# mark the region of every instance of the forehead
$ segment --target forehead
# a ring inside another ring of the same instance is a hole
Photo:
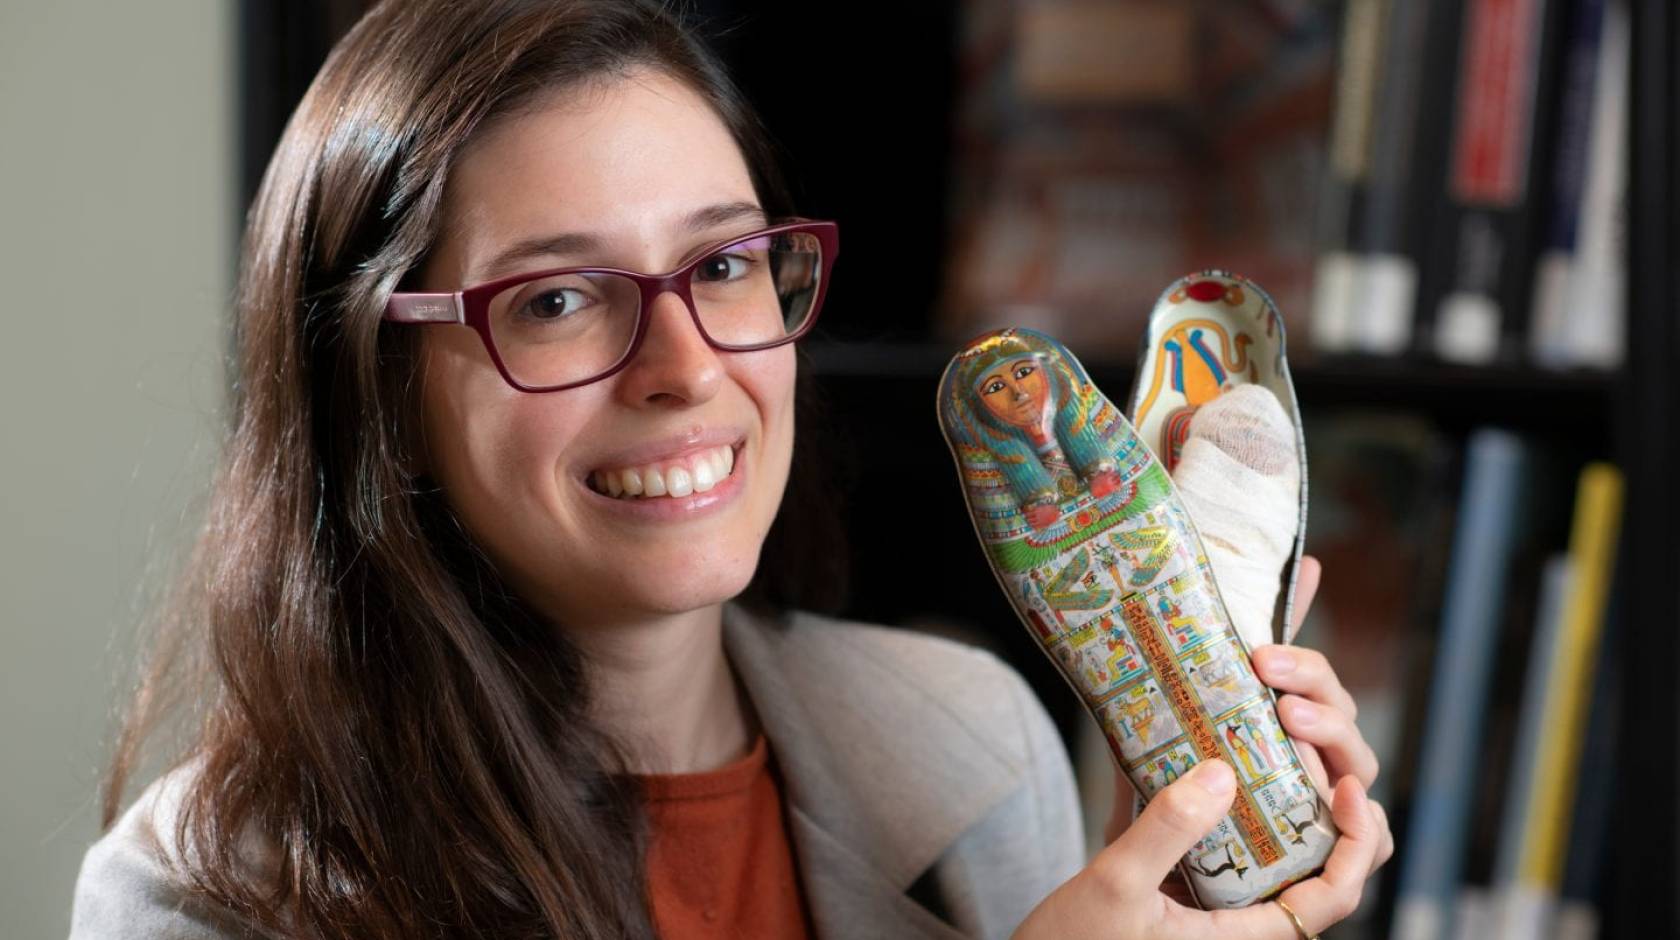
[[[597,231],[606,237],[648,237],[697,207],[731,199],[756,201],[748,167],[732,135],[708,103],[685,84],[661,72],[641,68],[625,75],[558,91],[517,112],[501,116],[475,134],[458,157],[447,186],[444,205],[445,237],[459,238],[465,251],[490,248],[492,242],[560,229]]]

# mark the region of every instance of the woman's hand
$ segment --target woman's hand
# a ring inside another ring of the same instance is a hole
[[[1162,881],[1177,863],[1229,810],[1235,794],[1235,776],[1229,765],[1219,759],[1202,762],[1159,793],[1122,835],[1099,853],[1087,867],[1057,889],[1035,908],[1013,935],[1016,940],[1098,940],[1300,940],[1294,925],[1279,905],[1269,902],[1235,910],[1201,911],[1177,902],[1161,891]],[[1341,834],[1320,875],[1289,887],[1281,896],[1313,935],[1357,909],[1365,881],[1376,866],[1386,831],[1356,776],[1342,777],[1331,798],[1331,814]]]
[[[1328,789],[1328,781],[1352,773],[1368,791],[1379,770],[1377,758],[1355,724],[1357,706],[1322,653],[1302,647],[1271,644],[1253,651],[1253,661],[1259,679],[1281,692],[1278,709],[1284,730],[1294,738],[1303,761],[1320,788]],[[1321,579],[1321,566],[1314,557],[1305,556],[1297,589],[1297,623],[1303,619]],[[1373,802],[1379,815],[1382,808]]]

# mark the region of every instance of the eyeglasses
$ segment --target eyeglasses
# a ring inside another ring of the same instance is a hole
[[[616,374],[631,361],[647,332],[648,312],[659,295],[673,291],[684,301],[703,338],[715,349],[735,352],[767,349],[794,341],[807,333],[818,315],[839,244],[836,223],[797,219],[706,246],[669,274],[651,275],[605,267],[570,267],[516,275],[450,293],[393,293],[382,318],[397,323],[454,323],[474,328],[506,382],[524,392],[549,392],[578,387]]]

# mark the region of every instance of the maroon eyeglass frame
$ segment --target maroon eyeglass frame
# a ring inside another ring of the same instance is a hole
[[[712,348],[729,352],[756,351],[791,343],[808,333],[821,311],[834,259],[838,253],[838,225],[831,221],[796,219],[721,240],[697,250],[680,266],[665,274],[651,275],[619,268],[593,266],[558,268],[509,276],[454,292],[400,292],[391,294],[382,317],[384,321],[409,324],[455,324],[468,326],[477,333],[501,376],[518,391],[537,393],[567,390],[605,379],[622,370],[634,358],[646,334],[649,315],[654,299],[666,292],[674,292],[683,300],[698,331]],[[532,386],[521,383],[509,372],[496,347],[489,324],[489,301],[500,292],[518,284],[564,274],[615,274],[637,283],[641,294],[635,329],[624,355],[607,369],[587,379],[553,386]],[[716,341],[704,329],[693,300],[689,282],[694,269],[724,248],[752,239],[793,232],[808,233],[816,238],[821,248],[821,266],[811,311],[797,330],[775,340],[754,344],[729,344]]]

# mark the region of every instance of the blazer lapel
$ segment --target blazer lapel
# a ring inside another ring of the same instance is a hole
[[[960,697],[952,689],[923,689],[917,681],[957,684],[961,675],[915,680],[877,644],[859,642],[846,630],[818,624],[798,614],[771,620],[729,604],[724,611],[725,650],[755,707],[784,780],[792,836],[813,917],[822,937],[914,937],[949,940],[963,935],[905,895],[907,889],[959,835],[1022,785],[1025,769],[989,744],[983,732],[945,704]]]

